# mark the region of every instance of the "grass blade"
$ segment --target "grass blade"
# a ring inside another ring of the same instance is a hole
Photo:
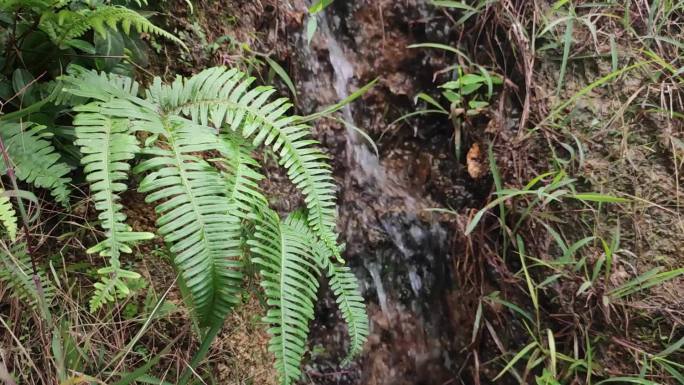
[[[493,380],[494,381],[498,380],[499,378],[509,370],[522,358],[531,350],[537,346],[537,342],[532,342],[526,346],[516,354]]]
[[[287,72],[282,66],[272,59],[266,55],[264,58],[272,69],[278,76],[286,85],[292,94],[296,102],[297,96],[296,88],[293,83],[293,82]]]

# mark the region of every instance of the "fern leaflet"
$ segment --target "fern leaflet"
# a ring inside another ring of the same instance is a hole
[[[17,243],[9,246],[2,242],[0,245],[0,280],[6,284],[13,290],[13,294],[20,300],[28,304],[37,311],[42,313],[42,308],[41,304],[48,305],[52,302],[55,291],[43,270],[38,271],[37,279],[35,279],[31,268],[30,257],[27,252],[27,248],[24,242]]]
[[[17,218],[16,213],[14,209],[8,196],[6,196],[4,191],[0,188],[0,221],[4,227],[11,240],[13,241],[16,239],[17,231]]]
[[[300,222],[292,221],[282,223],[275,212],[266,208],[257,218],[257,224],[254,239],[248,241],[253,255],[252,261],[261,268],[262,286],[268,299],[269,310],[263,321],[272,325],[268,332],[272,336],[269,349],[276,357],[276,366],[283,384],[291,384],[301,376],[300,363],[305,351],[309,328],[308,324],[314,314],[314,303],[318,286],[317,276],[319,272],[318,266],[315,264],[306,234],[306,225]]]
[[[324,269],[329,280],[329,284],[347,327],[350,340],[350,349],[342,364],[346,365],[361,352],[369,334],[369,321],[364,300],[359,291],[359,283],[350,268],[332,261],[330,257],[330,250],[312,235],[306,225],[306,219],[301,212],[291,213],[287,221],[303,223],[297,226],[305,233],[309,233],[306,238],[314,240],[311,246],[320,268]]]
[[[138,279],[140,274],[122,269],[119,258],[121,253],[132,253],[131,245],[139,241],[153,238],[154,234],[142,232],[133,232],[125,222],[126,216],[122,211],[119,194],[127,190],[127,184],[121,183],[127,179],[130,166],[127,161],[132,159],[139,150],[136,137],[129,131],[128,120],[112,119],[97,113],[98,104],[90,104],[75,108],[79,112],[74,121],[77,139],[75,142],[84,156],[81,160],[86,178],[91,186],[91,196],[95,203],[95,207],[100,213],[99,218],[106,233],[106,239],[88,250],[89,253],[99,252],[101,256],[109,257],[109,267],[98,270],[99,274],[103,276],[103,280],[95,285],[96,289],[90,303],[91,311],[96,311],[105,303],[114,301],[115,297],[125,297],[130,293],[124,279]]]
[[[252,213],[261,208],[268,206],[268,202],[262,194],[257,183],[264,178],[257,170],[259,166],[257,162],[252,158],[251,153],[252,147],[241,138],[228,134],[221,135],[221,146],[220,150],[222,157],[219,161],[225,168],[223,175],[226,181],[226,194],[237,215],[243,219],[248,219]]]
[[[364,343],[367,339],[369,332],[369,321],[364,301],[359,292],[359,286],[358,281],[354,275],[348,267],[330,263],[330,267],[328,272],[328,276],[331,289],[336,297],[336,301],[348,328],[348,332],[351,340],[349,352],[347,356],[343,361],[343,365],[345,365],[362,351]]]
[[[107,27],[117,31],[119,24],[124,33],[129,34],[132,27],[140,33],[146,33],[167,38],[187,49],[183,42],[172,34],[156,26],[137,12],[122,6],[110,5],[101,5],[93,9],[87,8],[77,10],[63,9],[56,12],[51,10],[42,12],[39,24],[39,28],[48,35],[54,44],[63,49],[67,48],[73,40],[83,35],[91,29],[102,36],[107,37]]]
[[[146,202],[164,201],[157,206],[159,232],[171,246],[170,250],[175,256],[174,260],[192,297],[192,302],[201,325],[206,326],[221,322],[234,304],[238,302],[242,276],[239,258],[241,254],[240,243],[240,224],[237,217],[230,214],[230,206],[225,195],[225,184],[219,172],[203,159],[193,153],[217,149],[217,136],[208,128],[177,117],[170,117],[162,121],[168,148],[153,147],[143,152],[151,158],[144,161],[133,170],[138,173],[147,173],[138,190],[148,194]]]
[[[38,125],[14,123],[5,123],[0,130],[0,134],[6,146],[10,159],[13,163],[15,173],[18,178],[37,187],[50,189],[53,196],[60,204],[68,205],[70,191],[69,184],[71,180],[67,175],[70,171],[70,167],[60,161],[60,155],[56,152],[49,139],[51,134],[45,130],[45,126]],[[0,161],[0,173],[4,174],[7,170],[7,166],[4,161]]]

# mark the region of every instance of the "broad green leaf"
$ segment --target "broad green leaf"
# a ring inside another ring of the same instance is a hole
[[[333,0],[317,0],[309,9],[309,13],[312,14],[312,15],[322,11],[331,4],[332,4]]]
[[[35,86],[34,77],[29,71],[18,67],[12,74],[12,82],[14,93],[20,97],[21,103],[23,105],[29,105],[37,102],[38,100]]]
[[[308,18],[306,26],[306,36],[307,46],[311,41],[317,29],[317,19],[314,15],[310,15]]]

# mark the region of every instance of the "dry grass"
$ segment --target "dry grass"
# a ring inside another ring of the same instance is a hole
[[[542,205],[534,195],[509,199],[494,207],[469,242],[475,242],[472,260],[482,260],[496,280],[506,283],[494,301],[489,287],[480,290],[485,306],[481,319],[472,319],[481,337],[472,349],[475,359],[492,342],[502,354],[473,366],[475,378],[492,376],[483,374],[494,366],[497,372],[508,362],[514,362],[502,379],[526,383],[548,371],[561,383],[596,383],[601,378],[628,376],[654,383],[679,383],[682,379],[652,359],[684,338],[684,310],[681,247],[684,243],[681,193],[684,82],[677,70],[684,65],[680,42],[684,36],[684,3],[637,1],[606,4],[584,1],[549,3],[506,0],[490,4],[464,36],[478,36],[468,46],[486,47],[491,59],[511,81],[500,99],[500,107],[486,131],[494,152],[503,188],[520,190],[539,175],[552,171],[529,189],[536,191],[554,184],[553,177],[568,182],[562,189],[627,198],[629,203],[588,204],[565,198]],[[651,287],[617,298],[618,288],[633,284],[654,268],[680,273]],[[568,246],[588,236],[594,237],[571,255],[573,264],[559,262],[564,252],[556,237]],[[683,360],[682,349],[674,349],[667,358],[675,362]],[[531,340],[540,347],[514,358]],[[515,312],[510,303],[531,315],[529,322]],[[602,241],[616,241],[614,250],[607,250]],[[505,122],[514,119],[519,123],[512,129],[506,129]],[[484,286],[477,278],[473,284]]]

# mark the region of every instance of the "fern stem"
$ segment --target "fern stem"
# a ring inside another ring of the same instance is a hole
[[[195,369],[198,365],[204,358],[208,352],[210,348],[212,343],[221,329],[223,324],[223,323],[217,321],[210,327],[204,337],[200,346],[198,350],[193,357],[187,367],[180,379],[177,385],[186,385]]]
[[[32,104],[22,109],[5,114],[0,116],[0,121],[13,121],[31,113],[39,111],[44,105],[48,103],[49,99],[50,98],[46,98],[42,100]]]

